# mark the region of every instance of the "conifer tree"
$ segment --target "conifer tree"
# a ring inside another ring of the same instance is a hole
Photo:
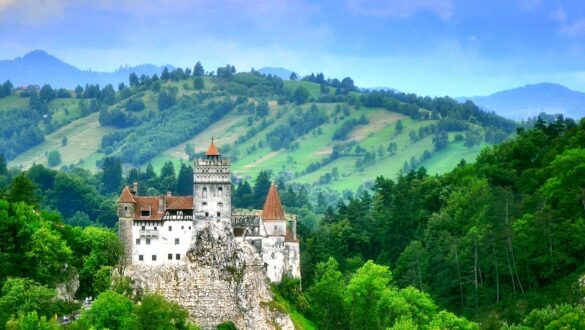
[[[178,175],[177,182],[176,192],[178,195],[185,196],[191,195],[193,192],[193,169],[190,165],[186,166],[185,164],[181,164],[181,167]]]

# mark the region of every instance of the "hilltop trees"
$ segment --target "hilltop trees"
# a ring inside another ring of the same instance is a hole
[[[205,74],[204,69],[201,63],[198,61],[195,65],[193,71],[193,76],[196,77],[200,77],[204,75]]]
[[[10,80],[6,80],[1,86],[0,84],[0,98],[7,97],[5,96],[10,96],[14,87]]]

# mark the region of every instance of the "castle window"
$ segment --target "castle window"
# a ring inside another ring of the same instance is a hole
[[[180,258],[180,254],[176,254],[175,256],[176,260],[179,260]]]
[[[124,210],[127,211],[128,210],[128,206],[124,206]]]
[[[139,255],[139,261],[143,261],[144,260],[144,256],[143,255]]]
[[[147,238],[146,241],[146,245],[150,245],[150,239]]]
[[[184,226],[181,226],[182,231],[184,228]]]
[[[190,229],[188,230],[191,230],[191,226],[187,227]]]
[[[202,192],[202,198],[207,198],[207,187],[203,187]]]
[[[155,225],[154,230],[157,230],[157,227]]]
[[[142,226],[141,229],[144,230],[145,230],[145,226]]]
[[[157,260],[157,256],[156,255],[152,255],[152,261],[156,261]]]
[[[141,210],[141,217],[149,217],[150,215],[150,210]]]
[[[142,241],[138,238],[137,240],[136,238],[136,245],[140,245],[140,241]]]
[[[221,215],[221,213],[219,212],[217,212],[217,217],[220,217]]]
[[[202,202],[202,205],[205,206],[207,205],[207,202]]]
[[[179,238],[175,238],[175,245],[179,245]]]
[[[222,202],[218,202],[217,205],[217,206],[222,207],[223,207],[223,203]]]
[[[172,254],[168,254],[168,260],[172,260]]]
[[[168,231],[172,231],[172,226],[168,226]]]
[[[209,217],[209,212],[205,212],[205,217]]]
[[[221,197],[222,197],[223,189],[224,188],[220,187],[218,189],[218,196]]]

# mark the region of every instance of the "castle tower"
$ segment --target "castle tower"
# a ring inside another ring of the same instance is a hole
[[[123,253],[122,266],[128,265],[132,263],[132,248],[133,240],[132,229],[136,203],[133,194],[127,185],[125,186],[118,200],[119,233],[119,237],[123,246]]]
[[[199,158],[195,161],[194,174],[193,208],[196,216],[205,216],[205,218],[227,218],[231,217],[231,170],[229,160],[222,158],[212,138],[211,143],[206,153],[204,158]]]
[[[262,218],[265,224],[266,232],[268,236],[284,236],[286,232],[286,220],[276,185],[272,183],[269,190],[262,212]]]

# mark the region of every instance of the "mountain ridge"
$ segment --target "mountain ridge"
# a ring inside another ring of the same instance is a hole
[[[511,119],[520,120],[536,116],[542,112],[550,114],[561,114],[567,117],[578,119],[585,116],[585,93],[572,90],[560,84],[543,82],[545,83],[529,84],[515,88],[501,91],[485,96],[460,97],[456,99],[461,102],[470,100],[480,107]]]
[[[174,68],[170,65],[159,66],[151,64],[144,64],[133,66],[121,66],[117,70],[110,72],[103,71],[83,70],[63,61],[43,50],[33,50],[20,57],[10,59],[0,60],[0,81],[10,80],[15,86],[38,85],[49,84],[53,87],[74,89],[76,85],[95,84],[105,85],[108,84],[117,85],[118,83],[127,81],[128,76],[132,71],[139,76],[144,75],[160,74],[164,67]]]

